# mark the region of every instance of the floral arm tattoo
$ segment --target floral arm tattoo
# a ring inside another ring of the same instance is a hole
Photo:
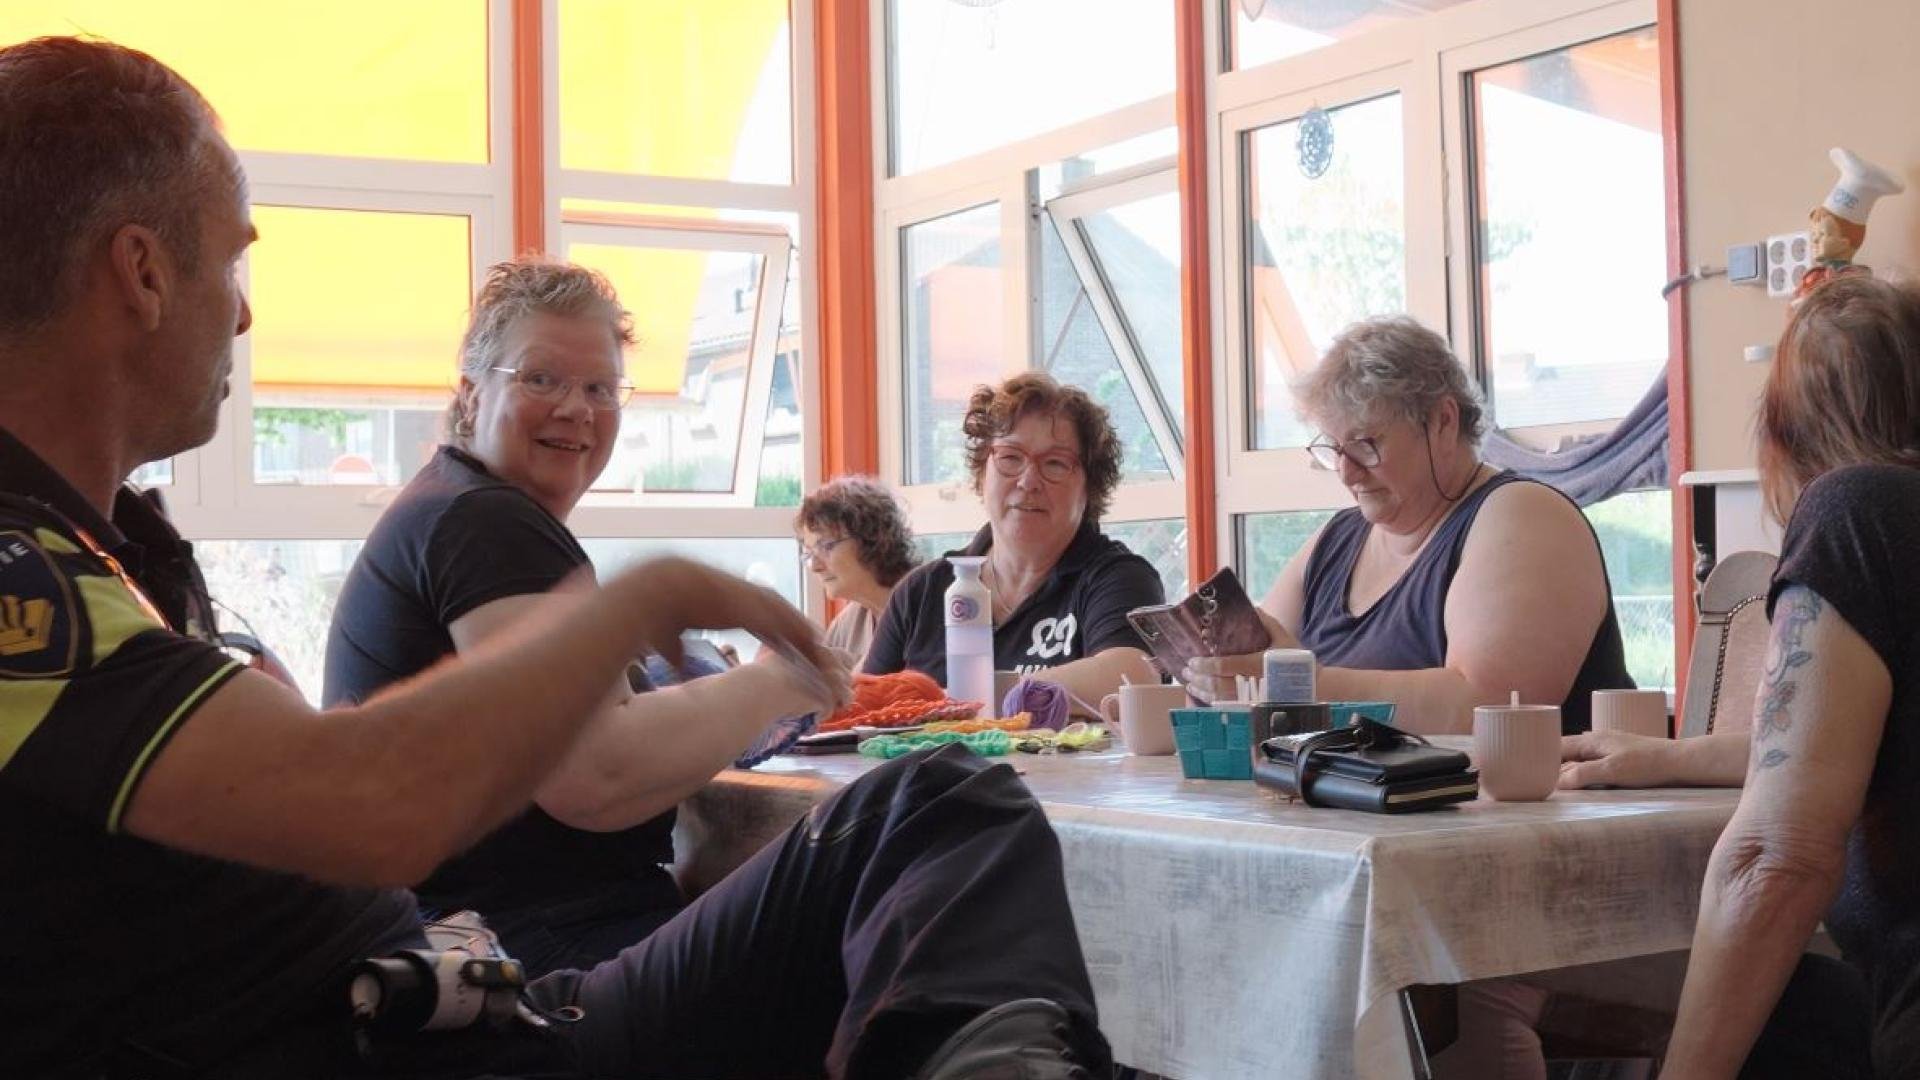
[[[1776,607],[1775,628],[1764,671],[1763,693],[1755,723],[1755,743],[1762,743],[1776,734],[1789,730],[1792,723],[1788,707],[1795,701],[1799,688],[1795,672],[1813,659],[1813,654],[1802,644],[1807,627],[1824,611],[1825,602],[1817,593],[1803,586],[1793,585],[1783,592]],[[1788,760],[1788,753],[1776,747],[1766,750],[1757,761],[1757,768],[1774,768]]]

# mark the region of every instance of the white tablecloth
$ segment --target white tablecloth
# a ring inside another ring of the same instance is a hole
[[[1309,808],[1280,801],[1249,782],[1184,780],[1174,759],[1106,753],[1002,758],[1023,772],[1062,840],[1068,890],[1106,1031],[1120,1061],[1169,1076],[1202,1080],[1242,1077],[1407,1077],[1411,1068],[1396,994],[1403,987],[1516,974],[1685,948],[1690,942],[1707,855],[1738,799],[1734,790],[1560,792],[1543,804],[1474,802],[1446,811],[1397,816]],[[694,863],[691,877],[712,880],[791,823],[809,805],[873,766],[866,758],[778,758],[752,773],[726,772],[684,807],[680,848]]]

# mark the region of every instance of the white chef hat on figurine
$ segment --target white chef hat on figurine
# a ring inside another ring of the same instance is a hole
[[[1823,203],[1824,208],[1838,217],[1864,227],[1874,202],[1883,195],[1901,193],[1904,189],[1903,183],[1889,172],[1861,158],[1850,150],[1836,147],[1830,150],[1830,158],[1840,172],[1840,176]]]

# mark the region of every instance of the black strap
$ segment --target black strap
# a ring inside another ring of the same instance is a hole
[[[1308,793],[1309,764],[1312,755],[1323,750],[1334,749],[1352,749],[1359,745],[1358,728],[1337,727],[1313,734],[1301,742],[1295,749],[1294,769],[1296,791],[1299,799],[1307,806],[1318,806]]]
[[[1322,751],[1384,749],[1406,743],[1430,745],[1424,737],[1363,717],[1357,717],[1353,725],[1336,727],[1316,733],[1301,741],[1295,749],[1294,769],[1296,790],[1301,801],[1309,807],[1319,805],[1308,795],[1308,781],[1311,756]]]

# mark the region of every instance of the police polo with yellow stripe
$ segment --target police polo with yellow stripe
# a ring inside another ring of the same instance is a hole
[[[214,644],[211,608],[188,546],[147,498],[124,488],[107,520],[31,451],[0,429],[0,953],[12,968],[0,983],[0,1041],[10,1066],[30,1076],[132,1066],[190,1073],[278,1022],[326,1008],[351,962],[414,941],[419,925],[411,895],[403,891],[346,889],[163,847],[124,833],[122,818],[155,754],[240,667]]]

